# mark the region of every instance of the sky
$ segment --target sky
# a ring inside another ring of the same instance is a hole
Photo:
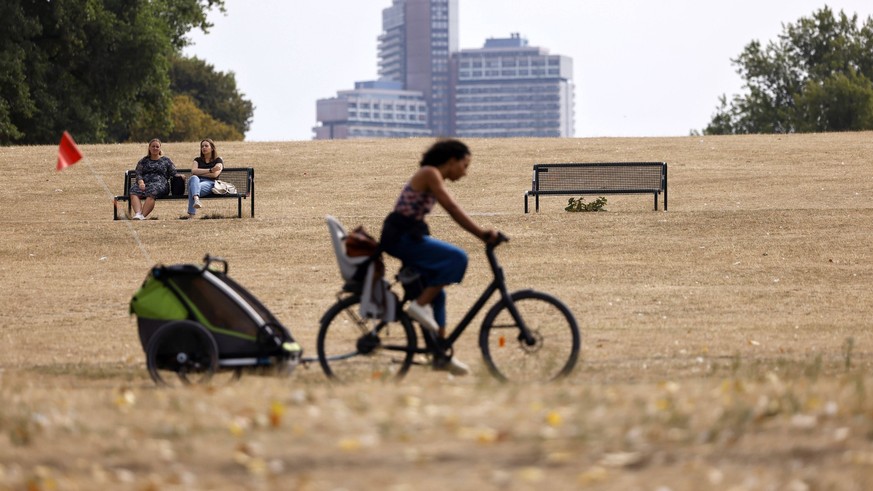
[[[784,26],[825,7],[858,15],[860,22],[873,15],[873,3],[869,0],[820,1],[810,0],[735,0],[728,2],[684,0],[459,0],[459,49],[480,48],[488,38],[508,37],[517,32],[530,44],[573,59],[574,68],[576,137],[683,136],[705,127],[716,110],[719,96],[744,93],[743,82],[732,62],[753,39],[766,43],[776,40]],[[191,32],[185,54],[203,59],[221,72],[234,72],[239,91],[255,105],[254,119],[245,141],[311,140],[316,123],[316,99],[334,97],[339,90],[354,89],[354,82],[378,79],[378,41],[382,10],[391,5],[391,0],[226,0],[226,14],[214,11],[208,17],[214,26],[209,33]]]

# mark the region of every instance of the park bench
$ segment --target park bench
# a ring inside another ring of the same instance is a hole
[[[237,193],[220,194],[210,194],[200,198],[205,200],[218,199],[237,199],[238,218],[242,218],[242,199],[250,199],[250,216],[254,217],[255,209],[254,169],[249,167],[237,167],[235,168],[224,168],[221,173],[219,179],[232,184],[236,187]],[[118,212],[117,201],[127,201],[128,215],[132,214],[129,190],[135,179],[136,174],[134,170],[125,171],[123,194],[115,196],[113,204],[113,219],[118,221]],[[157,197],[155,201],[168,200],[187,200],[187,180],[186,178],[184,192],[180,194],[170,194]],[[191,169],[177,169],[177,173],[190,175]]]
[[[667,164],[663,162],[620,162],[616,163],[568,163],[534,164],[531,190],[524,192],[524,211],[528,214],[528,198],[532,195],[535,199],[535,208],[538,213],[540,196],[551,195],[587,195],[624,194],[646,194],[650,193],[654,195],[654,210],[658,209],[659,194],[663,191],[664,211],[667,211]]]

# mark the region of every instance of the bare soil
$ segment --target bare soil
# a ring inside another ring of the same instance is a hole
[[[0,490],[182,489],[419,490],[473,489],[772,490],[863,490],[873,488],[873,288],[873,171],[873,132],[807,135],[661,138],[470,140],[474,158],[468,177],[449,188],[479,222],[504,231],[512,241],[498,251],[512,289],[535,288],[555,294],[573,308],[583,333],[582,359],[571,377],[548,386],[500,385],[490,378],[480,360],[474,327],[459,340],[458,356],[474,367],[471,377],[455,377],[416,366],[401,384],[330,385],[316,364],[301,365],[292,375],[247,374],[237,383],[179,389],[158,389],[149,378],[129,301],[153,264],[199,263],[207,252],[228,259],[231,276],[252,291],[291,331],[313,357],[319,317],[333,302],[341,284],[323,216],[376,231],[430,140],[252,143],[218,143],[227,165],[256,168],[256,217],[239,219],[230,200],[206,200],[204,211],[212,219],[182,220],[184,202],[158,202],[155,221],[112,221],[112,195],[121,193],[122,174],[146,152],[146,144],[81,145],[86,161],[56,173],[56,146],[0,147]],[[669,212],[653,212],[651,196],[608,195],[607,213],[564,212],[567,197],[543,198],[540,213],[523,214],[523,199],[535,162],[666,161],[669,166]],[[490,279],[482,248],[440,209],[429,219],[434,235],[464,246],[472,258],[465,282],[449,289],[449,321],[458,321]],[[197,153],[197,143],[165,144],[164,151],[183,169]]]

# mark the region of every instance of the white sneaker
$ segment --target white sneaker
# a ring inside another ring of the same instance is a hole
[[[194,208],[199,209],[202,207],[201,200],[200,202],[200,197],[195,195],[194,198]]]
[[[455,357],[443,360],[437,363],[434,368],[438,370],[442,370],[447,371],[453,375],[460,376],[468,375],[471,371],[468,365],[465,364]]]
[[[471,371],[469,366],[459,360],[455,357],[452,357],[449,361],[448,367],[448,371],[452,374],[457,376],[461,376],[468,375]]]
[[[424,306],[420,305],[415,301],[411,301],[405,312],[423,327],[435,333],[440,329],[434,318],[432,306],[429,304]]]
[[[145,220],[145,217],[141,214],[143,213],[136,213],[133,218],[133,219],[140,220]]]

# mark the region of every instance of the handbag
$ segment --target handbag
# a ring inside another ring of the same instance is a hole
[[[373,256],[378,250],[379,242],[367,232],[364,230],[363,226],[358,226],[347,235],[344,239],[344,243],[346,254],[350,257],[360,257],[364,256],[369,257]]]
[[[181,196],[185,195],[185,178],[180,175],[175,175],[170,178],[170,194],[174,196]]]
[[[231,194],[237,194],[237,190],[234,184],[229,182],[216,179],[212,189],[212,193],[220,195]]]

